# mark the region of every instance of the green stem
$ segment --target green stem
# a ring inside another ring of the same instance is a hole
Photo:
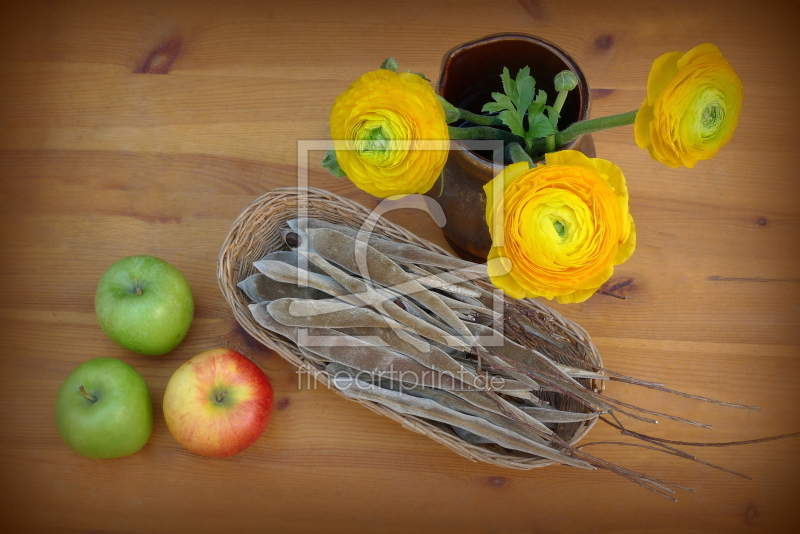
[[[549,135],[545,138],[546,140],[546,150],[549,154],[549,152],[554,152],[556,149],[556,135],[552,134],[554,135]]]
[[[524,161],[528,162],[531,168],[535,166],[531,158],[518,143],[511,143],[508,148],[509,155],[512,162],[516,163]]]
[[[505,124],[496,116],[489,116],[479,115],[457,107],[459,114],[459,118],[472,123],[475,124],[487,126],[502,126]]]
[[[466,128],[449,126],[448,128],[450,138],[454,140],[502,140],[509,143],[514,142],[520,143],[525,141],[521,137],[517,136],[510,132],[486,126],[464,127]]]
[[[568,95],[569,91],[560,91],[557,96],[556,100],[553,106],[556,112],[560,114],[566,99]]]
[[[564,130],[555,134],[555,143],[556,147],[561,147],[573,140],[582,135],[616,127],[632,124],[634,123],[638,109],[630,112],[587,120],[574,123]],[[547,149],[547,138],[541,138],[534,141],[531,148],[531,153],[544,153]]]

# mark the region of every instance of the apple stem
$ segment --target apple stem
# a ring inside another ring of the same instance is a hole
[[[97,402],[97,398],[89,394],[85,389],[83,385],[82,384],[79,388],[79,389],[84,396],[89,400],[93,402]]]
[[[143,291],[138,279],[139,278],[134,278],[135,288],[135,293],[140,296],[143,294]]]
[[[223,398],[227,395],[227,391],[225,390],[224,390],[216,396],[216,401],[218,402],[222,402]]]

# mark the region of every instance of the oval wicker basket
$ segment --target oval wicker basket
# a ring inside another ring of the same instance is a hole
[[[321,365],[305,358],[293,343],[261,327],[252,317],[248,308],[250,300],[237,286],[238,282],[256,272],[253,263],[272,251],[286,249],[280,230],[288,220],[302,215],[359,228],[371,211],[357,203],[325,190],[317,189],[280,188],[271,191],[257,199],[244,209],[231,227],[220,251],[217,266],[217,274],[220,287],[238,322],[249,334],[296,366],[310,373],[325,385],[338,392],[329,382],[330,378]],[[551,465],[553,461],[491,445],[472,444],[463,440],[444,424],[398,413],[380,404],[357,400],[371,410],[394,420],[411,430],[425,435],[465,457],[503,467],[524,470]],[[580,326],[535,300],[517,301],[536,312],[550,325],[552,331],[571,341],[591,366],[603,366],[599,354],[586,332]],[[399,242],[409,243],[444,254],[449,252],[384,219],[379,219],[374,230]],[[597,420],[588,422],[559,425],[556,431],[566,442],[574,445],[589,431]],[[581,407],[572,399],[562,398],[559,402],[563,410],[580,411]],[[601,390],[602,382],[584,381],[585,386]]]

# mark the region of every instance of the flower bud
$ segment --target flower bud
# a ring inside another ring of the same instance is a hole
[[[568,70],[564,70],[559,73],[555,76],[554,82],[556,91],[560,92],[565,91],[569,91],[575,88],[578,84],[578,78],[573,72]]]
[[[447,101],[440,95],[436,95],[444,110],[445,114],[445,120],[447,124],[453,123],[460,118],[460,113],[458,109]]]

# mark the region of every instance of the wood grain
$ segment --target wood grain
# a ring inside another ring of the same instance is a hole
[[[611,474],[556,467],[520,472],[477,464],[321,388],[299,388],[293,367],[249,337],[234,321],[215,280],[215,260],[230,224],[246,205],[267,190],[296,184],[298,140],[327,139],[330,104],[353,80],[392,54],[403,67],[435,78],[444,52],[465,41],[495,32],[516,31],[542,36],[564,48],[584,70],[593,93],[593,117],[630,110],[642,103],[650,63],[661,54],[710,41],[719,46],[744,81],[745,103],[737,134],[718,156],[691,169],[667,169],[634,146],[631,127],[596,134],[597,154],[618,164],[627,175],[640,246],[608,283],[630,300],[596,297],[581,305],[555,306],[591,333],[608,367],[696,394],[761,406],[761,411],[735,410],[612,382],[608,392],[618,399],[714,424],[712,431],[667,421],[657,426],[625,421],[630,429],[680,440],[723,441],[750,439],[800,430],[800,268],[800,223],[796,125],[800,120],[800,22],[794,2],[696,1],[635,2],[519,0],[420,2],[119,2],[33,0],[0,7],[0,407],[0,528],[4,531],[123,532],[637,532],[800,532],[800,438],[735,448],[692,449],[700,458],[749,475],[752,481],[642,449],[599,445],[590,450],[609,460],[696,488],[673,504]],[[192,355],[217,346],[230,346],[252,357],[273,380],[277,410],[265,435],[242,455],[218,461],[189,454],[170,437],[159,408],[171,372]],[[156,408],[153,437],[139,454],[112,461],[86,460],[69,451],[57,435],[52,407],[59,384],[77,364],[96,356],[118,357],[136,367],[148,381]],[[184,272],[195,294],[197,316],[186,340],[173,353],[157,358],[137,356],[113,344],[96,325],[92,296],[105,267],[128,254],[155,254]],[[320,169],[311,159],[310,183],[372,206],[378,201]],[[408,210],[389,217],[423,237],[445,244],[434,222]],[[598,424],[586,441],[618,440],[614,429]]]

